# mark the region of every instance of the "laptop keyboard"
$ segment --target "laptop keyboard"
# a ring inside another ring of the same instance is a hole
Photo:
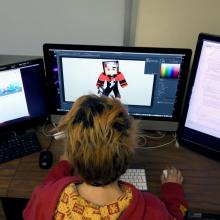
[[[126,173],[121,176],[120,179],[121,180],[129,183],[133,185],[137,188],[142,191],[147,191],[148,187],[147,189],[147,182],[145,169],[127,169]]]
[[[27,133],[20,135],[0,136],[0,163],[2,163],[8,161],[25,156],[30,154],[41,150],[41,146],[37,138],[35,133],[31,132],[32,133]]]

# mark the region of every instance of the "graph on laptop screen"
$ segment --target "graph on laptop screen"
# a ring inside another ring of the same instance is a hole
[[[198,38],[198,40],[191,72],[186,98],[186,103],[184,107],[183,117],[183,121],[181,122],[179,136],[181,143],[199,151],[205,151],[204,153],[208,154],[212,152],[220,159],[220,36],[215,36],[209,34],[201,33]]]
[[[110,46],[80,45],[54,44],[43,44],[44,56],[48,85],[49,96],[50,100],[51,114],[62,114],[69,110],[76,99],[82,95],[91,93],[99,95],[103,95],[112,96],[121,100],[122,103],[127,106],[129,114],[133,116],[140,121],[144,129],[155,130],[175,130],[180,116],[182,100],[185,89],[191,55],[191,50],[187,49],[167,48],[126,47]]]

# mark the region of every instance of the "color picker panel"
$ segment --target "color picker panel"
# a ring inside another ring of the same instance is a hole
[[[178,78],[180,70],[180,64],[176,64],[162,63],[161,66],[160,73],[160,77],[163,78]]]

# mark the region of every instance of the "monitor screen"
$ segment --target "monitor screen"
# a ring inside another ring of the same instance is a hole
[[[213,151],[220,158],[220,36],[216,36],[208,34],[202,33],[198,36],[198,40],[191,72],[189,80],[189,84],[186,96],[186,102],[184,106],[183,119],[180,124],[179,135],[180,142],[184,145],[199,151],[206,151],[207,153]],[[208,151],[204,150],[208,148]]]
[[[0,65],[0,127],[0,131],[7,130],[15,129],[31,125],[40,119],[46,118],[47,114],[45,98],[45,74],[44,70],[43,59],[35,59],[21,62],[4,65]]]
[[[133,47],[103,46],[85,45],[44,44],[43,48],[48,85],[51,113],[58,114],[64,113],[70,109],[74,101],[82,95],[91,93],[99,95],[103,95],[112,96],[121,100],[122,103],[127,106],[129,114],[133,116],[137,119],[155,121],[178,122],[180,115],[182,101],[186,83],[191,55],[191,50],[187,49],[155,48]],[[166,126],[165,129],[170,129]],[[150,126],[149,129],[154,128]]]

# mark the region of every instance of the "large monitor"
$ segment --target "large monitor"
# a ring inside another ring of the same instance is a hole
[[[38,122],[46,119],[48,115],[45,98],[45,75],[43,59],[39,58],[40,59],[35,59],[9,63],[5,65],[1,63],[0,68],[0,132],[6,132],[11,131],[22,132],[26,129],[38,124]]]
[[[184,106],[183,115],[178,132],[179,143],[194,150],[204,153],[209,156],[214,156],[220,160],[220,36],[216,36],[208,34],[201,33],[198,38],[191,74],[190,75],[188,88],[186,96],[186,102]]]
[[[80,96],[84,94],[92,93],[100,95],[114,96],[127,106],[129,114],[140,121],[140,125],[143,129],[152,130],[160,130],[175,131],[180,117],[182,104],[191,57],[191,49],[163,48],[129,47],[109,46],[81,45],[53,44],[44,44],[43,47],[45,65],[48,83],[48,88],[50,103],[50,111],[52,115],[63,114],[69,110],[76,99]]]

